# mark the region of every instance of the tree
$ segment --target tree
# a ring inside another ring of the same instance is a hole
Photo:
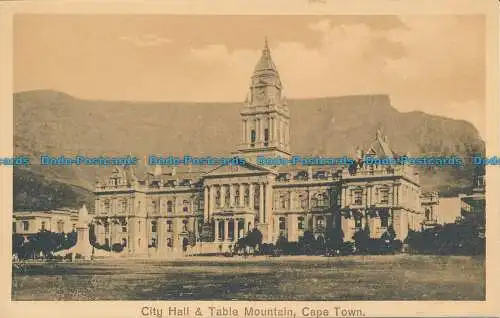
[[[368,251],[368,247],[370,238],[370,231],[367,223],[365,227],[366,228],[357,231],[354,235],[353,238],[355,241],[355,246],[357,251],[361,253],[365,253]]]
[[[12,254],[15,254],[19,256],[20,253],[25,240],[24,241],[24,236],[23,236],[19,234],[13,234],[12,237]]]

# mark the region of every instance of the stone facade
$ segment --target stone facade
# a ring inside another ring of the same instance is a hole
[[[438,202],[422,192],[417,174],[410,166],[366,165],[360,159],[367,155],[382,158],[393,158],[399,156],[390,149],[388,139],[378,131],[371,145],[358,153],[359,160],[355,164],[340,166],[292,166],[288,165],[266,166],[256,164],[256,157],[291,158],[289,129],[291,116],[282,89],[281,81],[266,41],[262,55],[252,76],[250,90],[241,113],[242,141],[236,155],[246,158],[246,164],[238,166],[228,165],[193,172],[192,167],[174,167],[167,173],[158,167],[151,168],[143,179],[138,179],[134,167],[114,168],[112,175],[96,185],[94,225],[99,244],[121,243],[127,246],[126,253],[132,255],[167,255],[181,249],[190,240],[196,240],[198,252],[209,252],[233,243],[256,227],[263,233],[263,243],[275,243],[281,235],[291,241],[296,241],[307,231],[313,232],[316,237],[323,236],[330,229],[342,229],[345,241],[351,240],[356,231],[368,227],[373,238],[379,237],[392,226],[398,239],[405,240],[409,229],[421,230],[425,217],[424,202],[427,208],[434,209]]]
[[[35,234],[43,230],[60,233],[68,233],[76,230],[78,223],[78,211],[70,209],[57,209],[59,210],[41,211],[17,211],[13,212],[12,230],[14,234],[28,235]]]

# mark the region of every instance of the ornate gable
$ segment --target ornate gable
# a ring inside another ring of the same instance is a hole
[[[204,175],[204,177],[221,176],[233,175],[262,174],[267,174],[271,173],[277,175],[278,173],[271,169],[249,162],[247,162],[243,165],[221,165]]]

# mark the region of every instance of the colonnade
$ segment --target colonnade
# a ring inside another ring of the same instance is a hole
[[[243,135],[242,138],[244,144],[248,146],[251,142],[251,131],[255,130],[256,137],[255,144],[260,145],[264,144],[265,134],[265,129],[268,129],[268,140],[269,144],[289,145],[289,125],[287,121],[277,115],[276,117],[268,117],[247,119],[243,119],[242,123],[243,127],[242,131]]]
[[[258,207],[258,219],[260,223],[269,223],[269,219],[272,209],[272,185],[262,182],[260,183],[238,183],[214,185],[206,185],[204,191],[204,221],[207,222],[213,218],[215,213],[226,209],[247,208],[251,214]],[[255,192],[258,191],[258,201],[255,198]],[[219,197],[216,198],[217,191],[219,191]],[[256,200],[259,206],[256,206]]]

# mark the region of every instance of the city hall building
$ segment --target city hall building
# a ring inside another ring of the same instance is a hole
[[[296,241],[308,230],[317,237],[324,236],[331,229],[341,229],[347,242],[351,240],[356,231],[368,227],[373,238],[379,238],[391,225],[398,239],[405,240],[409,230],[420,230],[426,221],[431,221],[439,202],[436,192],[428,195],[422,193],[418,176],[413,167],[401,165],[363,165],[361,161],[349,166],[327,165],[302,166],[298,165],[257,165],[257,156],[291,159],[290,136],[290,121],[293,117],[282,94],[282,83],[266,42],[251,79],[250,93],[241,110],[241,143],[236,155],[246,159],[244,165],[230,165],[212,166],[210,170],[196,170],[191,167],[173,167],[166,171],[158,166],[150,167],[144,177],[138,177],[133,166],[116,167],[111,175],[96,185],[95,215],[92,222],[98,243],[110,245],[118,243],[124,245],[123,255],[166,255],[178,251],[191,240],[196,240],[195,250],[201,253],[227,249],[256,227],[263,235],[263,243],[275,243],[281,235],[291,242]],[[390,148],[388,139],[378,130],[370,146],[358,153],[360,157],[366,155],[392,159],[398,155]]]

